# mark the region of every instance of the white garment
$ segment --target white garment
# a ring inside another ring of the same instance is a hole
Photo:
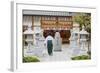
[[[54,38],[53,37],[49,35],[50,36],[47,36],[44,42],[44,43],[46,46],[47,49],[47,42],[48,40],[52,40],[52,42],[53,46],[54,45],[53,41],[54,43]]]

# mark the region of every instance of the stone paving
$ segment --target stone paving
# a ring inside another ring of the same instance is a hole
[[[51,56],[49,56],[46,49],[45,50],[44,52],[39,49],[36,50],[41,53],[38,54],[37,56],[36,52],[34,53],[33,54],[34,50],[30,50],[29,54],[26,48],[24,51],[24,55],[27,56],[27,55],[30,56],[34,56],[34,55],[38,57],[39,57],[39,58],[41,62],[45,62],[46,60],[46,62],[51,61],[67,61],[71,60],[71,57],[74,56],[80,55],[87,54],[86,51],[87,50],[82,50],[79,48],[73,49],[69,48],[69,45],[68,44],[64,44],[63,46],[62,44],[62,51],[53,51],[53,55]]]
[[[62,51],[53,51],[53,55],[52,56],[46,55],[40,58],[41,61],[65,61],[70,60],[71,55],[69,49],[67,48],[63,48]]]

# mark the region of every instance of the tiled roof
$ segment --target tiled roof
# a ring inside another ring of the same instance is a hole
[[[75,14],[71,12],[59,11],[49,11],[37,10],[23,10],[23,15],[44,15],[57,16],[71,16]]]

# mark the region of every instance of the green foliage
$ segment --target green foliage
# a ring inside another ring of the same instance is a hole
[[[33,56],[26,56],[28,57],[23,57],[23,61],[24,63],[27,62],[40,62],[40,61],[37,57]]]
[[[87,32],[91,33],[91,14],[89,13],[76,13],[74,17],[73,15],[73,21],[79,23],[80,25],[80,29],[81,29],[83,25],[87,31]]]
[[[70,58],[73,60],[86,60],[91,59],[91,57],[87,55],[80,55],[82,56],[77,56]]]

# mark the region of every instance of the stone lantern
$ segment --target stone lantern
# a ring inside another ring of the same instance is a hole
[[[44,47],[44,39],[42,35],[43,35],[42,32],[43,34],[43,30],[39,29],[37,30],[36,28],[34,31],[34,55],[38,56],[42,56],[42,54]],[[38,27],[37,26],[37,28],[38,28]]]
[[[24,32],[24,35],[27,35],[27,38],[25,40],[28,44],[27,48],[27,52],[31,53],[33,51],[31,51],[33,47],[33,36],[34,32],[31,28],[31,25],[28,25],[28,29]]]
[[[78,56],[80,52],[79,43],[78,44],[79,35],[79,31],[77,31],[71,30],[70,45],[69,49],[70,47],[70,51],[72,55],[73,56]]]
[[[80,36],[80,39],[81,49],[85,50],[89,50],[87,49],[86,48],[86,41],[87,43],[89,33],[85,30],[84,26],[82,26],[82,30],[79,32]]]

